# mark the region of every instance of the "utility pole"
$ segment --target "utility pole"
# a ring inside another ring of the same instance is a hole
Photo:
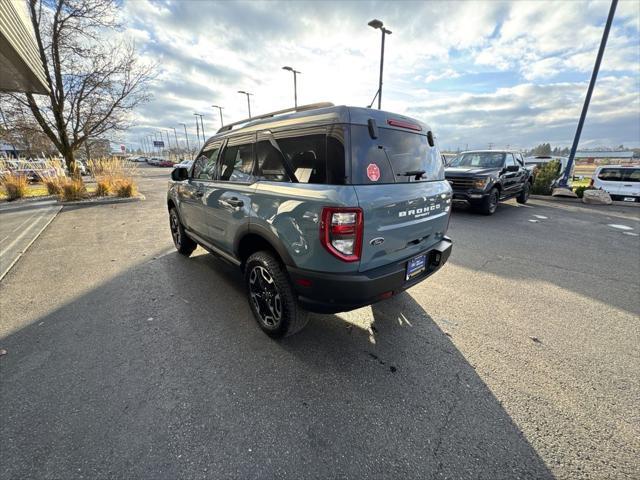
[[[560,180],[557,187],[564,188],[569,188],[568,184],[581,134],[588,109],[599,71],[604,52],[617,5],[618,0],[612,0],[608,16],[603,33],[599,49],[585,99],[585,100],[572,145],[566,167]]]
[[[382,34],[381,47],[380,67],[379,82],[379,86],[377,94],[378,98],[378,108],[380,111],[381,107],[382,88],[383,82],[383,74],[384,58],[385,38],[386,34],[391,34],[392,32],[384,27],[383,22],[379,20],[375,19],[368,23],[368,25],[375,29],[380,29]]]
[[[177,136],[176,128],[175,127],[171,127],[173,128],[176,145],[176,155],[178,155],[180,149],[179,148],[179,144]]]

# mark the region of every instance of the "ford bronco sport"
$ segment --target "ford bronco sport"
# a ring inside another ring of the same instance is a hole
[[[307,324],[305,310],[329,313],[351,310],[390,297],[425,279],[439,269],[450,256],[452,242],[446,235],[450,216],[451,188],[444,178],[444,168],[430,128],[422,122],[389,112],[321,103],[271,113],[222,127],[203,147],[190,169],[179,167],[172,172],[167,201],[172,236],[177,250],[188,257],[198,245],[243,269],[251,311],[262,329],[274,338],[294,333]]]
[[[493,150],[463,151],[449,163],[445,171],[445,175],[453,190],[453,200],[455,204],[464,203],[469,205],[485,215],[492,215],[496,211],[499,201],[515,197],[518,203],[525,204],[528,200],[530,191],[533,184],[533,171],[526,167],[520,152]]]

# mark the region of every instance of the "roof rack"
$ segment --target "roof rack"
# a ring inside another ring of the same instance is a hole
[[[223,126],[216,132],[219,133],[230,131],[234,127],[238,125],[247,123],[252,121],[264,119],[291,112],[300,112],[335,106],[330,102],[318,102],[320,103],[309,104],[291,108],[276,111],[268,113],[238,121]]]

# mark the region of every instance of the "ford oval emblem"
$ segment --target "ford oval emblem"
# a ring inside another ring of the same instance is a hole
[[[381,245],[386,240],[382,237],[376,237],[370,241],[370,245],[375,246]]]

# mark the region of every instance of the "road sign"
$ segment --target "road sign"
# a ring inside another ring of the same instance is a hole
[[[126,146],[123,144],[121,144],[120,147],[121,152],[124,153],[126,152]]]
[[[154,148],[155,147],[165,148],[164,147],[164,141],[153,141]]]

